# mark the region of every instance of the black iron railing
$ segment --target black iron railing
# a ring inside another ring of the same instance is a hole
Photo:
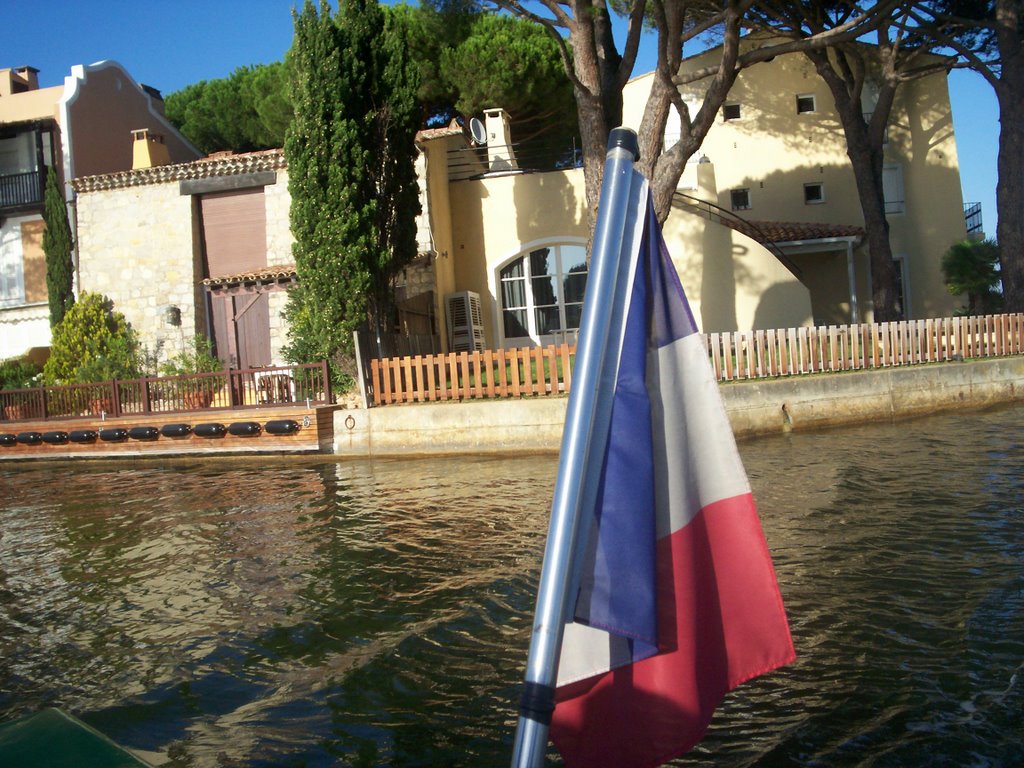
[[[453,181],[481,178],[494,175],[554,171],[582,167],[582,150],[573,138],[559,141],[536,140],[506,145],[481,145],[450,150],[447,157],[449,178]]]
[[[983,232],[982,209],[982,205],[979,201],[978,202],[964,203],[964,212],[967,235]]]
[[[756,241],[766,249],[798,279],[802,279],[802,271],[769,237],[763,230],[754,223],[735,214],[711,202],[678,191],[673,194],[672,202],[673,206],[693,213],[714,222],[738,231]]]
[[[0,175],[0,207],[6,208],[37,204],[43,202],[44,189],[43,185],[44,177],[39,171],[7,175]]]

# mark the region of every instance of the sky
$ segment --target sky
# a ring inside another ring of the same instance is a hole
[[[0,29],[0,68],[28,65],[38,69],[41,87],[60,85],[73,65],[116,60],[139,82],[159,89],[165,96],[195,82],[225,77],[240,66],[271,63],[282,59],[291,43],[293,0],[176,0],[164,3],[117,0],[36,0],[15,5],[14,0],[1,0],[11,6]],[[994,238],[996,222],[995,192],[998,131],[998,107],[992,90],[980,76],[970,72],[954,72],[949,78],[964,202],[982,202],[986,235]],[[652,44],[646,44],[634,74],[641,74],[652,69],[655,55]]]

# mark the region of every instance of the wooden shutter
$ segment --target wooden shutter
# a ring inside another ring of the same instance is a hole
[[[44,302],[48,300],[48,292],[46,282],[46,259],[42,244],[45,224],[43,220],[22,222],[21,228],[23,263],[23,283],[26,303]]]
[[[206,272],[206,277],[218,277],[239,274],[266,266],[266,217],[263,187],[201,195],[201,202]]]

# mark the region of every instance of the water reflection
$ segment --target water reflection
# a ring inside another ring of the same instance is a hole
[[[177,766],[400,765],[506,765],[555,468],[553,456],[357,462],[275,460],[121,465],[22,465],[0,469],[5,494],[0,513],[0,715],[8,718],[50,703],[69,709],[124,744],[171,753]],[[799,661],[740,690],[728,698],[705,741],[679,765],[1014,765],[1024,761],[1021,660],[1024,656],[1024,486],[1020,477],[1024,407],[902,424],[768,438],[741,445],[791,618]]]

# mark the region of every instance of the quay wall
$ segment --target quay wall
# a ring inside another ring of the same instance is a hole
[[[736,437],[742,437],[847,424],[908,418],[954,409],[975,409],[1024,399],[1024,356],[971,361],[727,383],[720,388]],[[334,411],[334,454],[350,457],[533,452],[559,451],[567,398],[544,398],[509,400],[481,400],[456,403],[429,403]]]

